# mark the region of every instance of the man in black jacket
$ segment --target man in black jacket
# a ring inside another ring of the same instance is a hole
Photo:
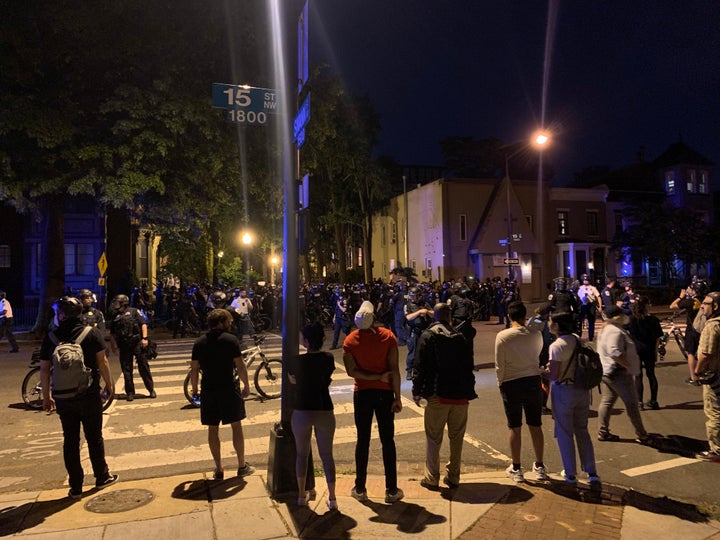
[[[434,322],[420,335],[416,352],[415,365],[416,375],[413,381],[413,400],[419,405],[423,399],[427,400],[424,416],[424,423],[427,443],[425,473],[420,485],[431,490],[437,490],[439,483],[439,453],[445,428],[447,424],[450,449],[450,458],[443,481],[449,488],[456,488],[459,484],[461,456],[464,436],[467,422],[469,400],[476,398],[472,356],[466,340],[451,324],[451,309],[447,304],[439,303],[434,306]]]

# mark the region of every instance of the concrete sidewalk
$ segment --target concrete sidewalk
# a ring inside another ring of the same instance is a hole
[[[708,519],[691,506],[663,499],[652,498],[611,486],[603,486],[602,492],[594,492],[581,483],[579,489],[568,487],[560,481],[513,483],[501,471],[463,475],[461,486],[452,493],[448,490],[433,492],[421,488],[417,478],[401,478],[399,484],[405,493],[405,499],[392,505],[384,504],[384,477],[369,477],[367,486],[370,501],[362,503],[348,496],[354,480],[353,476],[339,476],[337,481],[338,511],[327,511],[324,479],[316,479],[317,498],[306,508],[297,508],[294,496],[280,501],[269,497],[266,488],[266,471],[258,471],[250,477],[213,481],[207,475],[190,478],[186,475],[118,483],[101,491],[87,490],[81,502],[67,499],[67,488],[0,495],[0,536],[24,537],[41,540],[78,538],[78,532],[87,540],[141,538],[183,540],[306,538],[393,538],[408,536],[419,539],[490,538],[605,538],[720,539],[720,522]]]

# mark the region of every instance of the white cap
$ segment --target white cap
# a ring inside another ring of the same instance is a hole
[[[361,330],[370,328],[373,324],[375,318],[374,315],[374,307],[371,302],[366,300],[361,305],[359,309],[356,313],[354,320],[356,326]]]

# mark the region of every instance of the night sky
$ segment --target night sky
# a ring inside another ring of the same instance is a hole
[[[541,124],[546,34],[551,40],[544,124],[554,132],[553,146],[545,154],[556,170],[555,185],[570,183],[575,172],[594,164],[617,167],[634,162],[642,146],[647,160],[652,160],[679,138],[720,167],[720,0],[558,0],[555,24],[548,30],[549,2],[536,0],[310,0],[310,63],[327,63],[341,75],[351,94],[369,94],[383,122],[378,154],[388,154],[401,164],[442,164],[439,141],[446,136],[496,137],[508,143],[527,137]]]

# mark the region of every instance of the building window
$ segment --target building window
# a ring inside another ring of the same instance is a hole
[[[535,232],[534,229],[533,216],[531,215],[525,215],[526,222],[527,222],[531,231],[531,232]]]
[[[94,269],[93,244],[88,244],[79,243],[77,244],[65,244],[65,275],[93,275]]]
[[[361,267],[363,266],[363,252],[362,247],[359,247],[358,250],[357,261],[358,259],[358,266]]]
[[[696,171],[693,169],[688,169],[687,172],[686,189],[688,193],[694,193],[697,191],[696,182]]]
[[[460,217],[460,240],[464,242],[467,238],[467,218],[465,214],[462,214],[458,217]]]
[[[417,269],[417,264],[415,259],[414,258],[411,262],[411,268],[416,271]]]
[[[558,221],[558,234],[562,236],[566,236],[569,234],[568,223],[569,211],[558,211],[557,215]]]
[[[432,259],[428,258],[427,258],[425,262],[426,263],[425,265],[426,269],[431,269],[432,267]]]
[[[614,215],[615,227],[615,233],[619,233],[624,231],[623,222],[623,216],[621,212],[619,211],[615,211]]]
[[[10,245],[0,245],[0,268],[10,268]]]
[[[599,236],[598,216],[598,212],[594,210],[591,211],[587,211],[586,215],[587,221],[587,234],[590,236]]]
[[[353,262],[353,257],[354,253],[353,248],[351,245],[347,245],[349,246],[346,246],[346,268],[348,269],[352,269],[354,265]]]
[[[392,223],[391,226],[391,243],[395,244],[397,237],[397,227],[396,223]]]
[[[708,171],[704,170],[700,171],[698,186],[698,193],[705,194],[709,193],[708,186]]]
[[[381,246],[383,246],[383,248],[386,244],[386,226],[383,224],[381,227]]]
[[[665,187],[667,195],[671,195],[675,193],[675,178],[674,171],[667,171],[665,174]]]

